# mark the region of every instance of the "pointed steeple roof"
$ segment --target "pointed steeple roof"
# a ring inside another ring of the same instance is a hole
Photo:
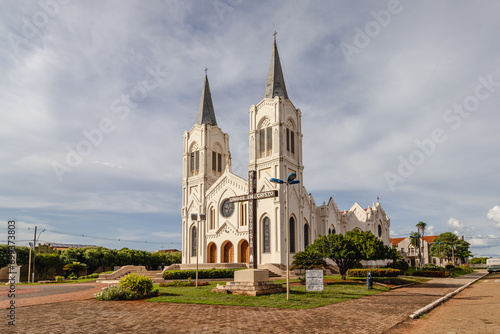
[[[265,95],[264,98],[273,98],[276,96],[280,96],[288,99],[286,88],[279,56],[276,41],[275,39],[274,43],[270,63],[266,85]]]
[[[206,74],[202,93],[199,108],[199,112],[197,117],[196,124],[206,124],[216,126],[217,124],[212,101],[207,74]]]

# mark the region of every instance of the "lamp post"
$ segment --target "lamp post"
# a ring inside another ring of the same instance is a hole
[[[199,251],[199,244],[200,236],[199,238],[200,233],[199,228],[199,222],[201,221],[205,221],[206,217],[206,213],[200,213],[199,215],[195,213],[191,213],[191,219],[196,222],[196,289],[198,286],[198,271],[199,261],[198,257]]]
[[[438,256],[440,261],[439,262],[440,266],[441,264],[441,260],[440,245],[444,242],[436,242],[434,243],[438,245]]]
[[[287,289],[286,287],[287,292],[286,297],[289,301],[289,257],[290,249],[289,220],[289,216],[288,193],[288,185],[301,183],[296,178],[296,173],[290,173],[287,178],[286,182],[280,179],[274,178],[270,178],[270,182],[281,184],[285,184],[285,190],[286,196],[285,200],[286,214],[286,283]]]

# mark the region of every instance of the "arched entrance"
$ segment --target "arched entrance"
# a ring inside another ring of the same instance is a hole
[[[221,258],[221,262],[224,263],[233,263],[234,261],[234,251],[233,244],[229,241],[227,241],[223,243],[221,251],[222,251]]]
[[[242,240],[241,242],[240,240],[239,251],[238,262],[241,263],[249,263],[249,244],[247,240]]]
[[[217,246],[213,242],[209,244],[207,250],[207,263],[217,263],[217,256],[216,252],[217,250]]]

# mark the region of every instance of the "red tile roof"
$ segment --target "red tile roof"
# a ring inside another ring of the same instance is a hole
[[[391,238],[390,240],[393,246],[397,246],[399,243],[405,239],[409,238],[407,237],[401,237],[399,238]],[[436,240],[439,236],[434,235],[436,236],[424,236],[424,240],[428,243],[433,243],[435,238]]]

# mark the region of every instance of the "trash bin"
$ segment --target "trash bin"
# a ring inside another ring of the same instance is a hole
[[[371,275],[371,271],[369,272],[368,272],[366,280],[366,284],[368,289],[371,289],[373,285],[373,280]]]

